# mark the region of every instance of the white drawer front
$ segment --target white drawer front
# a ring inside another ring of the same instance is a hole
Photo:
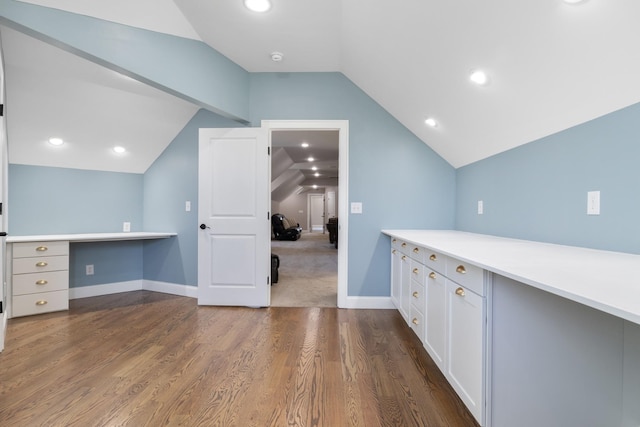
[[[410,317],[411,321],[409,322],[411,327],[422,342],[424,342],[424,317],[422,313],[412,306],[411,308]]]
[[[12,279],[13,289],[13,295],[20,295],[68,289],[69,275],[68,271],[57,271],[37,273],[21,274],[13,275]]]
[[[466,287],[477,294],[483,296],[485,295],[484,276],[484,270],[478,267],[465,262],[462,262],[454,258],[446,257],[446,264],[447,277],[457,283]]]
[[[31,273],[47,271],[68,270],[69,262],[69,256],[52,256],[50,257],[44,257],[22,258],[13,259],[13,274]]]
[[[69,304],[69,290],[62,290],[60,291],[46,292],[42,293],[25,295],[14,296],[12,300],[12,313],[13,317],[32,315],[56,311],[68,310]]]
[[[411,301],[414,308],[418,310],[424,314],[425,310],[425,288],[422,282],[419,283],[412,279],[411,286]]]
[[[443,275],[446,275],[446,256],[434,251],[428,250],[430,249],[425,249],[425,254],[424,262],[426,266],[435,271]]]
[[[17,243],[13,243],[13,258],[35,257],[46,256],[69,255],[69,241],[52,241],[50,242],[37,242]]]
[[[417,281],[420,283],[424,283],[424,279],[425,269],[424,265],[414,260],[411,260],[411,275],[412,279]]]
[[[397,238],[393,237],[391,239],[391,247],[395,249],[400,250],[402,245],[403,241]]]
[[[424,260],[426,251],[426,249],[422,247],[410,244],[408,244],[409,252],[408,252],[411,258],[423,264],[424,264]]]

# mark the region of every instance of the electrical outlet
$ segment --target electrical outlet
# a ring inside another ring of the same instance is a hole
[[[130,232],[131,228],[131,223],[129,222],[124,222],[123,225],[123,232]]]
[[[94,275],[94,265],[90,264],[91,265],[86,265],[86,274],[87,276],[92,275]]]
[[[185,204],[185,210],[186,212],[190,212],[191,210],[191,203],[190,201],[186,201]]]

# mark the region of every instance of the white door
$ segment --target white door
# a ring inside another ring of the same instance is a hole
[[[199,183],[198,210],[200,227],[198,242],[198,305],[224,305],[262,307],[270,305],[270,229],[269,206],[269,163],[267,130],[263,128],[235,128],[231,129],[200,129],[199,142]]]
[[[332,218],[336,216],[336,203],[335,192],[333,191],[329,191],[326,195],[327,214],[327,218]]]
[[[321,194],[311,194],[309,197],[310,227],[310,231],[324,231],[324,196]]]

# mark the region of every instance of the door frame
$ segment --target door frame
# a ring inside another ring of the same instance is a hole
[[[349,140],[349,120],[261,120],[261,127],[267,128],[270,148],[272,131],[287,130],[337,130],[339,134],[339,172],[338,195],[338,214],[339,222],[338,245],[338,265],[337,304],[338,308],[347,308],[348,284],[348,213],[348,192],[349,172],[348,168]]]
[[[322,227],[322,233],[324,234],[325,230],[325,226],[324,221],[326,221],[326,212],[324,204],[325,202],[325,195],[322,193],[307,193],[307,204],[308,220],[307,218],[308,230],[309,232],[313,233],[313,226],[312,221],[313,217],[312,213],[313,201],[311,201],[315,198],[322,198],[322,211],[321,216],[322,214],[323,221],[321,221]]]

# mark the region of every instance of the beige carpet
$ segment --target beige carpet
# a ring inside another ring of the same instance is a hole
[[[329,241],[328,235],[321,232],[303,232],[301,238],[296,241],[271,241],[272,252],[280,257],[279,279],[277,283],[272,286],[271,297],[271,306],[280,307],[337,307],[337,258],[338,251]]]

